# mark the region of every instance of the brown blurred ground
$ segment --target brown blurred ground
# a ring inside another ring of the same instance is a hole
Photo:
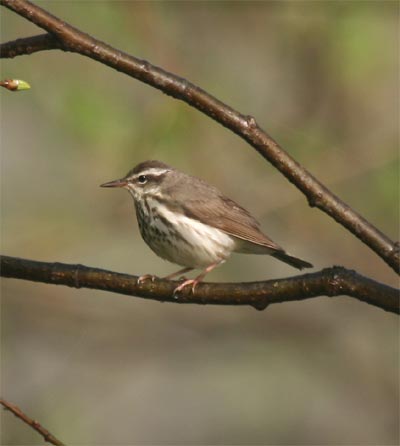
[[[273,306],[261,313],[251,309],[164,305],[113,294],[2,280],[2,393],[68,444],[349,444],[390,445],[399,443],[398,317],[347,298],[323,298]],[[2,253],[46,261],[76,262],[128,273],[168,274],[176,268],[155,257],[138,236],[131,200],[127,193],[99,189],[98,184],[121,176],[142,159],[160,159],[213,183],[258,216],[266,233],[291,252],[321,267],[340,264],[392,285],[398,284],[394,273],[366,247],[322,213],[308,207],[303,196],[244,142],[201,114],[147,86],[82,57],[54,51],[2,61],[2,77],[20,77],[33,85],[31,91],[15,95],[1,90],[2,132]],[[57,15],[110,44],[185,77],[242,112],[251,114],[296,158],[331,189],[392,238],[398,238],[398,3],[394,2],[217,2],[79,2],[40,2]],[[296,274],[294,270],[268,257],[236,256],[208,277],[210,281],[257,280]],[[6,412],[2,416],[2,445],[43,444],[41,438]],[[2,8],[2,41],[38,33],[37,28]]]

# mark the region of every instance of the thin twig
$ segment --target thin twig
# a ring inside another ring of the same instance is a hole
[[[13,58],[17,56],[23,55],[27,55],[32,54],[39,51],[51,50],[56,49],[62,49],[59,41],[49,34],[43,34],[39,35],[33,36],[32,37],[16,39],[16,40],[4,43],[0,45],[0,58]]]
[[[67,286],[77,288],[89,288],[118,293],[152,300],[185,304],[240,305],[249,305],[259,310],[264,310],[269,304],[300,300],[321,296],[334,296],[347,295],[390,312],[399,313],[399,296],[397,290],[388,286],[365,277],[353,271],[340,267],[327,268],[315,273],[280,279],[247,283],[200,283],[193,294],[190,290],[184,291],[177,299],[173,293],[177,285],[177,281],[171,281],[155,278],[138,284],[138,276],[134,276],[85,266],[78,264],[74,265],[42,262],[6,256],[0,256],[1,275],[6,277]]]
[[[53,38],[37,36],[26,41],[26,54],[45,49],[59,48],[65,51],[70,51],[89,57],[150,85],[169,95],[181,100],[201,111],[237,134],[251,145],[274,166],[307,197],[310,206],[316,206],[350,231],[374,251],[396,272],[400,272],[400,244],[394,242],[330,191],[287,153],[260,127],[252,116],[243,115],[193,84],[184,79],[155,66],[144,60],[139,59],[122,52],[82,32],[52,15],[40,7],[25,0],[0,0],[3,5],[49,32]],[[2,57],[12,57],[9,55],[21,55],[24,45],[23,39],[19,39],[17,43],[9,42],[1,45]],[[34,47],[29,41],[36,38],[41,43]]]
[[[17,417],[32,428],[42,436],[46,442],[50,443],[57,446],[64,446],[64,444],[53,435],[46,429],[37,421],[32,419],[28,416],[17,406],[1,398],[0,399],[0,403],[5,409],[10,411]]]

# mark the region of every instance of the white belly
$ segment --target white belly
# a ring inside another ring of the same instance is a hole
[[[179,218],[162,204],[150,201],[149,199],[147,208],[141,210],[146,213],[152,212],[152,208],[156,206],[159,216],[153,214],[152,218],[146,220],[151,222],[144,227],[139,224],[142,236],[151,249],[159,256],[167,260],[180,265],[195,268],[203,268],[213,263],[227,259],[235,247],[235,243],[233,239],[222,231],[218,229],[211,227],[183,215],[179,215]]]

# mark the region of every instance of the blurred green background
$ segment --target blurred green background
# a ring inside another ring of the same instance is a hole
[[[349,444],[392,445],[399,443],[398,317],[349,298],[321,298],[272,306],[262,313],[253,309],[163,304],[113,294],[4,279],[2,283],[2,396],[17,404],[67,444],[131,445],[136,444]],[[303,195],[239,138],[195,110],[139,82],[81,56],[52,51],[2,61],[2,78],[21,78],[33,85],[31,91],[15,94],[1,90],[2,253],[39,260],[77,263],[135,274],[171,274],[177,267],[154,256],[139,237],[131,198],[126,192],[100,189],[98,184],[120,177],[141,160],[158,159],[210,181],[251,211],[261,222],[266,233],[292,253],[312,262],[317,269],[340,264],[388,284],[397,285],[396,276],[373,252],[320,211],[309,208]],[[241,112],[254,115],[259,123],[314,175],[390,237],[398,238],[398,96],[398,2],[180,2],[52,1],[39,4],[79,28],[116,47],[191,80]],[[269,257],[237,255],[207,277],[211,281],[251,281],[297,274],[293,269]],[[2,413],[2,445],[43,444],[43,439],[9,413]],[[42,32],[25,20],[1,8],[1,41],[5,41]]]

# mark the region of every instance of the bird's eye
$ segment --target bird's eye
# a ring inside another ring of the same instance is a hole
[[[143,175],[140,175],[138,178],[138,182],[141,184],[145,184],[147,181],[147,176]]]

